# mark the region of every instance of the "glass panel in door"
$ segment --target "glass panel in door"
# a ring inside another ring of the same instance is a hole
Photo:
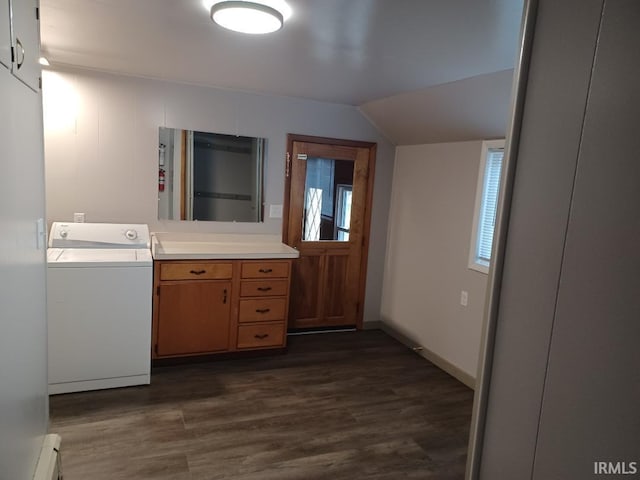
[[[306,161],[306,171],[303,220],[303,241],[348,241],[351,218],[351,202],[353,185],[354,167],[353,161],[313,157],[308,157]]]

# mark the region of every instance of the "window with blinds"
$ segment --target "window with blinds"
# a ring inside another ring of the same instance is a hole
[[[469,267],[482,272],[487,273],[490,264],[499,191],[504,152],[504,141],[489,141],[483,142],[482,154],[478,178],[478,190],[476,196],[476,204],[472,236]]]

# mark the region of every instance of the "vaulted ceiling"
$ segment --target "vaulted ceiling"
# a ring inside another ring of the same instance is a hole
[[[294,12],[283,29],[271,35],[248,36],[223,30],[212,22],[201,0],[41,0],[41,33],[43,50],[53,65],[67,65],[152,78],[355,105],[395,144],[424,143],[504,136],[510,89],[510,78],[516,55],[523,0],[287,0]]]

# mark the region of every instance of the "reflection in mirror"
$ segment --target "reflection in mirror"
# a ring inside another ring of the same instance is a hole
[[[158,219],[165,220],[233,221],[240,222],[262,222],[262,174],[266,139],[159,127],[159,136]]]
[[[308,157],[306,165],[305,198],[305,210],[303,224],[303,241],[312,241],[331,240],[336,241],[348,241],[351,218],[351,206],[354,162],[350,161]]]

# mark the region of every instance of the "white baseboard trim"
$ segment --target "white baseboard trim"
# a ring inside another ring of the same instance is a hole
[[[435,365],[442,370],[455,378],[471,389],[475,390],[475,378],[439,355],[419,344],[393,327],[381,321],[372,321],[363,323],[363,328],[367,330],[372,329],[380,329],[398,341],[414,351]]]
[[[379,321],[367,321],[363,322],[362,327],[363,330],[382,330],[383,328],[383,322],[378,320]]]
[[[56,434],[45,435],[40,456],[36,466],[36,470],[34,474],[33,480],[56,480],[62,477],[59,469],[60,463],[59,451],[61,440],[60,436]]]

